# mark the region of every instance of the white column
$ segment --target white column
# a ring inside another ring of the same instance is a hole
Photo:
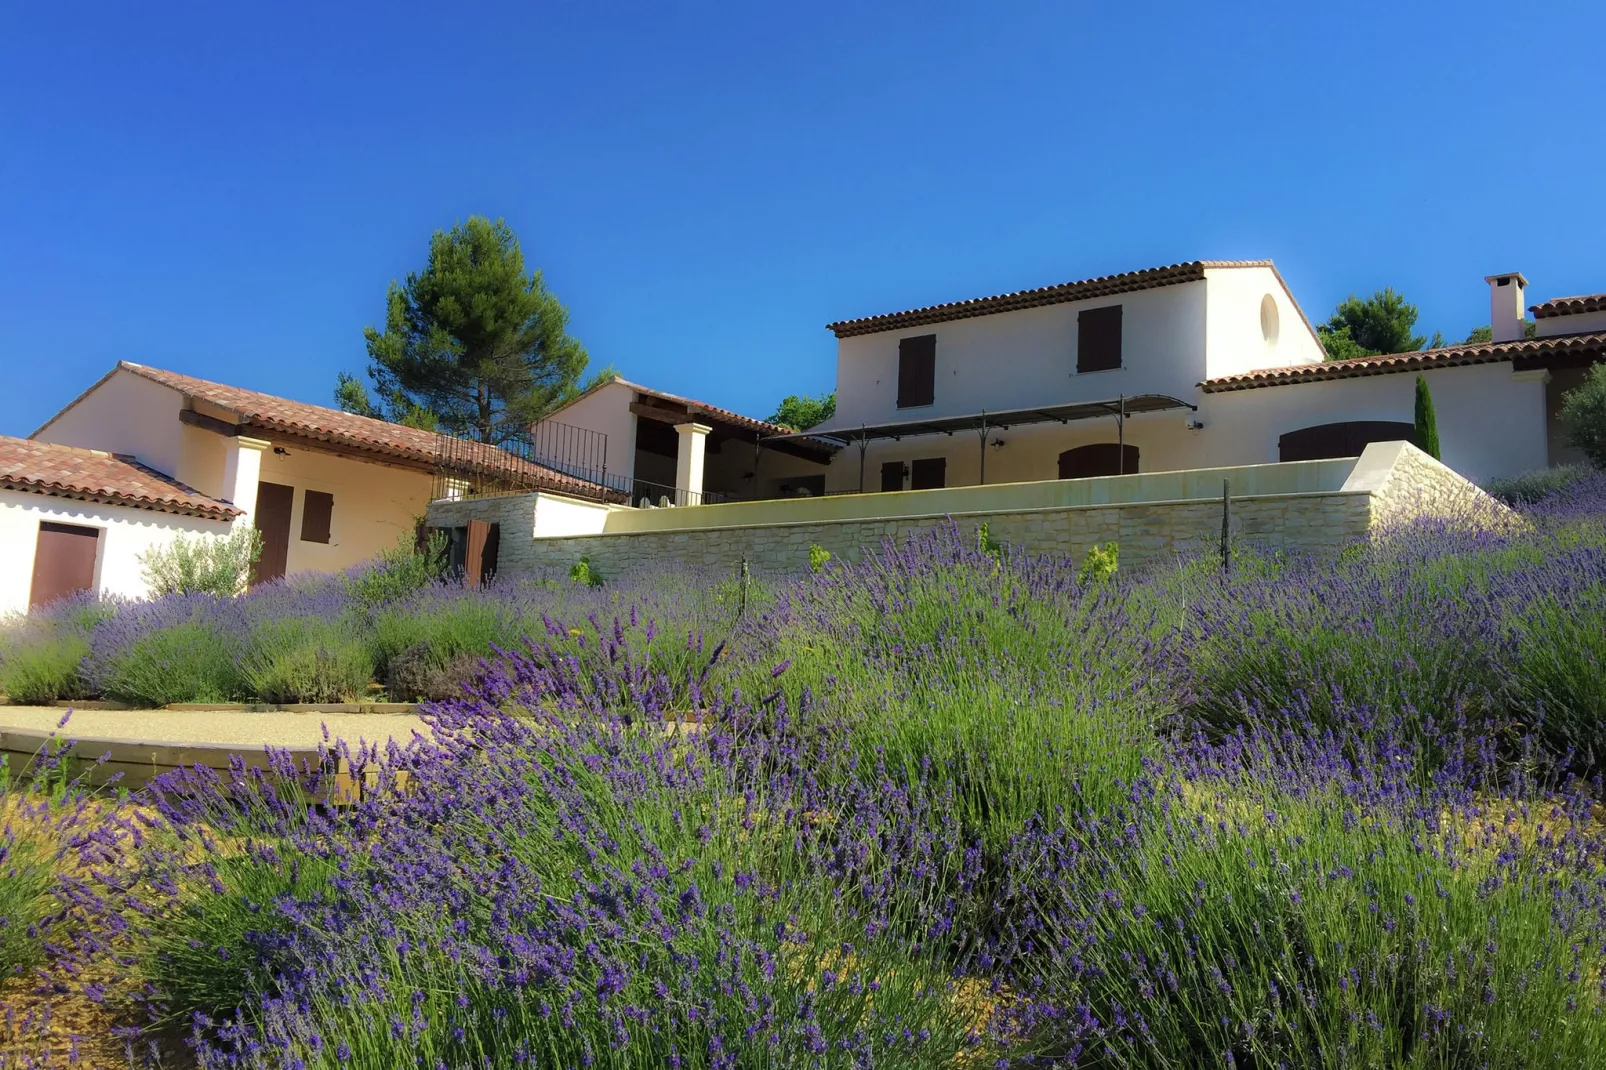
[[[675,501],[677,505],[701,504],[704,484],[704,466],[706,439],[711,430],[710,426],[690,422],[674,426],[678,436]]]
[[[219,496],[243,511],[243,515],[236,519],[235,524],[241,527],[251,524],[256,506],[263,451],[270,447],[271,442],[243,436],[224,439],[225,457],[222,486]]]

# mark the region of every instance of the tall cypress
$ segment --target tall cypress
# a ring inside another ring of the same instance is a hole
[[[1425,452],[1437,460],[1441,458],[1441,449],[1434,408],[1428,384],[1423,376],[1417,375],[1415,386],[1414,429],[1415,444]]]

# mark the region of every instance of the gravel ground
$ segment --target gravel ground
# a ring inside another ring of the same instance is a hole
[[[415,715],[219,711],[213,712],[155,710],[75,710],[61,734],[72,739],[123,740],[149,743],[235,745],[255,751],[268,744],[286,747],[312,747],[323,741],[323,727],[327,725],[331,740],[341,738],[354,745],[360,742],[410,741],[413,732],[428,733],[421,718]],[[59,722],[66,711],[51,707],[0,706],[0,729],[49,730]]]

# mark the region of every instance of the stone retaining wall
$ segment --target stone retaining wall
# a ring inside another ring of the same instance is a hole
[[[806,570],[810,545],[821,545],[836,557],[855,561],[890,537],[932,529],[952,520],[969,532],[986,523],[992,536],[1032,552],[1060,551],[1080,559],[1094,544],[1118,543],[1124,567],[1204,551],[1219,544],[1223,508],[1220,500],[1082,506],[1049,510],[939,515],[869,521],[781,524],[667,532],[624,533],[532,540],[537,574],[564,574],[583,554],[606,576],[660,567],[669,563],[732,570],[745,558],[755,572],[782,573]],[[1329,493],[1232,498],[1230,523],[1234,536],[1273,548],[1312,551],[1337,550],[1367,533],[1370,499],[1366,494]]]
[[[654,528],[520,539],[513,531],[542,531],[529,517],[532,497],[432,504],[431,523],[464,523],[470,515],[502,523],[500,571],[503,575],[563,576],[584,555],[604,577],[680,564],[727,571],[745,560],[757,572],[794,573],[807,569],[810,546],[820,545],[838,559],[855,560],[893,538],[955,522],[967,533],[986,523],[991,536],[1030,552],[1062,552],[1080,560],[1095,544],[1118,543],[1122,566],[1136,566],[1209,551],[1220,544],[1222,501],[1207,490],[1226,478],[1249,492],[1231,497],[1232,538],[1270,549],[1322,554],[1336,552],[1380,527],[1425,514],[1464,516],[1482,525],[1514,514],[1465,479],[1407,443],[1372,443],[1357,460],[1264,466],[1088,480],[1072,495],[1044,484],[1022,484],[867,496],[846,508],[840,499],[788,503],[768,510],[747,506],[695,507],[649,517],[613,514],[619,528],[651,520]],[[1178,496],[1168,500],[1112,500],[1117,482],[1127,495],[1142,487],[1145,479],[1154,493]],[[866,509],[915,509],[936,504],[950,511],[867,517]]]

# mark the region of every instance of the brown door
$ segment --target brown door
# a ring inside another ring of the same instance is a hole
[[[465,586],[478,587],[481,581],[484,565],[484,556],[492,525],[482,520],[469,520],[466,535],[466,550],[463,580]]]
[[[1138,473],[1140,452],[1138,446],[1113,443],[1096,443],[1065,451],[1059,455],[1059,478],[1067,479]]]
[[[945,487],[945,458],[915,459],[911,465],[910,489],[933,489]]]
[[[256,507],[252,520],[262,536],[262,552],[252,572],[252,585],[283,577],[286,573],[294,491],[292,487],[269,482],[261,482],[258,487]]]
[[[1415,441],[1414,424],[1388,421],[1351,421],[1309,427],[1287,433],[1279,437],[1279,460],[1284,462],[1351,457],[1358,456],[1371,442],[1390,441]]]
[[[41,522],[38,534],[30,597],[30,608],[39,607],[65,596],[93,588],[100,530],[95,528],[46,522]]]
[[[903,461],[890,461],[882,464],[880,488],[882,492],[900,491],[904,489],[905,465]]]

